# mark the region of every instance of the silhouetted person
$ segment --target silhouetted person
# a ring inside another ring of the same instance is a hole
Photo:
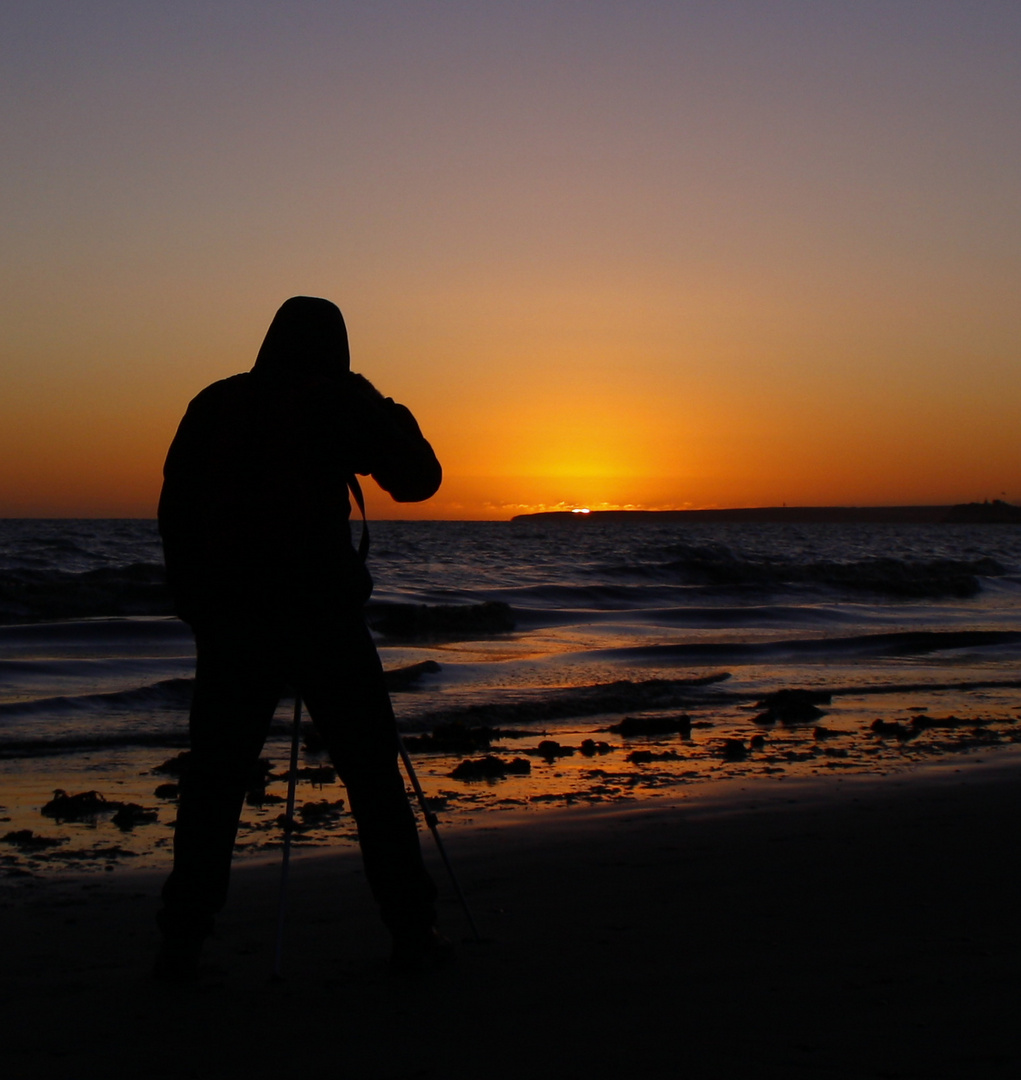
[[[155,973],[167,979],[187,979],[196,973],[201,944],[226,899],[237,822],[275,709],[287,687],[301,695],[344,783],[357,825],[367,879],[394,942],[394,962],[410,967],[436,959],[447,944],[435,933],[435,888],[422,862],[418,834],[398,766],[396,725],[379,658],[362,614],[373,585],[362,556],[351,545],[348,482],[356,473],[369,474],[397,501],[421,501],[436,493],[442,469],[411,413],[350,371],[346,328],[339,308],[324,299],[294,296],[276,312],[252,371],[216,382],[191,401],[168,453],[158,514],[168,577],[177,612],[194,630],[198,655],[190,725],[191,752],[182,771],[172,871],[164,887],[159,923],[164,937]]]

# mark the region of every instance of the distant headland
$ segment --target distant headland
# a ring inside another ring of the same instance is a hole
[[[639,521],[709,523],[780,523],[801,524],[824,523],[859,524],[1021,524],[1021,507],[999,500],[988,502],[938,506],[817,507],[769,507],[687,510],[595,510],[547,511],[513,516],[512,521],[562,520]]]

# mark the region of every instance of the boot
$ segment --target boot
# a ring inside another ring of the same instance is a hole
[[[437,931],[434,926],[425,931],[414,934],[394,935],[393,948],[390,960],[390,970],[397,974],[417,974],[437,969],[451,963],[456,955],[453,943]]]

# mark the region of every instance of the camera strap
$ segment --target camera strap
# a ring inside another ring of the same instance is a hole
[[[366,515],[364,498],[361,487],[356,475],[352,473],[348,478],[347,482],[361,515],[363,524],[357,551],[362,563],[366,562],[369,551],[370,539]]]

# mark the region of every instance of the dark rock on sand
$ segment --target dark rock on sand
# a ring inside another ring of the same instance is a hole
[[[827,692],[793,688],[780,690],[766,695],[756,703],[757,707],[766,710],[755,717],[755,722],[761,724],[771,724],[779,722],[791,725],[810,722],[826,714],[817,705],[831,704],[831,694]]]
[[[247,805],[255,807],[259,807],[269,804],[278,804],[286,801],[284,797],[276,794],[269,793],[262,787],[257,787],[249,790],[246,794],[245,800]]]
[[[531,771],[531,764],[526,758],[516,758],[510,761],[491,755],[478,759],[468,759],[460,763],[448,776],[455,779],[464,780],[498,779],[508,775],[528,775]]]
[[[41,813],[59,822],[91,820],[104,813],[111,813],[114,824],[126,831],[137,825],[155,822],[158,818],[158,811],[146,809],[137,804],[107,799],[95,790],[69,795],[63,789],[56,789],[53,798],[41,808]]]
[[[670,750],[659,752],[648,750],[637,750],[631,752],[626,755],[626,760],[634,764],[644,764],[656,761],[664,761],[681,760],[683,756],[674,751]]]
[[[942,718],[934,718],[923,713],[912,717],[909,723],[889,722],[877,718],[871,725],[871,731],[880,738],[890,737],[902,740],[913,739],[928,729],[949,730],[975,725],[978,732],[983,725],[990,723],[988,719],[979,718],[961,719],[953,715]]]
[[[755,750],[761,749],[765,746],[766,736],[760,733],[752,736],[749,740],[749,748]]]
[[[66,842],[66,838],[50,838],[38,836],[30,829],[25,829],[9,832],[2,837],[3,842],[11,844],[26,852],[34,852],[58,846]]]
[[[157,786],[153,793],[155,797],[163,799],[172,800],[177,799],[179,792],[179,785],[176,783],[166,783]]]
[[[952,729],[983,722],[974,718],[965,720],[952,715],[944,718],[935,718],[923,713],[912,717],[911,725],[919,731],[927,729]]]
[[[112,817],[112,822],[123,831],[129,831],[139,825],[155,823],[158,819],[158,811],[147,809],[135,803],[123,803]]]
[[[152,773],[162,775],[177,776],[179,777],[186,768],[190,759],[191,752],[186,750],[165,761],[161,764],[152,769]]]
[[[591,739],[584,739],[580,746],[580,751],[583,756],[590,757],[608,754],[614,749],[611,745],[603,741],[595,741]]]
[[[432,731],[419,735],[407,735],[403,737],[404,747],[410,752],[426,753],[430,752],[451,753],[464,755],[489,750],[493,744],[508,739],[534,738],[534,732],[516,729],[497,728],[484,725],[471,725],[462,720],[437,723]]]
[[[749,750],[745,745],[743,741],[738,739],[725,739],[722,748],[722,756],[723,760],[732,762],[745,760],[748,756]]]
[[[94,862],[105,861],[108,869],[112,869],[112,863],[116,860],[122,858],[138,858],[138,853],[123,848],[118,845],[111,845],[101,844],[89,849],[83,849],[69,850],[61,852],[59,858],[63,860],[72,860],[82,862]]]
[[[623,738],[669,734],[681,734],[686,735],[690,732],[692,725],[691,717],[683,713],[675,716],[657,717],[626,717],[618,723],[610,726],[606,730],[620,734]]]
[[[889,737],[904,741],[915,738],[921,731],[913,725],[904,725],[897,721],[889,722],[877,717],[869,727],[873,734],[881,738]]]
[[[561,757],[573,756],[575,752],[575,747],[565,746],[554,740],[542,740],[534,750],[527,750],[524,752],[544,758],[548,764]]]
[[[454,721],[447,723],[438,723],[431,733],[405,736],[403,740],[406,749],[415,752],[436,752],[466,754],[489,750],[494,737],[498,737],[498,730],[486,726],[472,727],[463,721]]]
[[[114,812],[124,805],[119,802],[106,800],[104,796],[94,790],[70,795],[62,789],[55,789],[53,798],[41,808],[41,813],[58,821],[75,821],[92,819],[101,813]]]
[[[326,799],[313,802],[307,802],[301,806],[298,812],[305,826],[319,826],[334,822],[342,816],[345,804],[344,799],[339,799],[332,802]]]

